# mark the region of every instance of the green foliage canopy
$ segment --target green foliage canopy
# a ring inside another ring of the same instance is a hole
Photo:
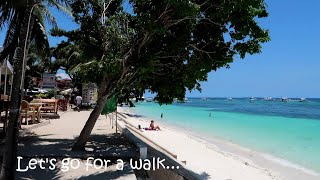
[[[80,25],[79,29],[67,32],[62,30],[53,31],[52,35],[68,37],[68,42],[62,42],[70,46],[75,46],[79,55],[74,62],[71,72],[76,74],[86,81],[97,82],[102,90],[99,95],[105,95],[110,96],[125,89],[131,89],[141,92],[147,89],[158,94],[156,98],[161,103],[169,103],[175,98],[183,99],[186,90],[201,89],[200,82],[207,80],[208,73],[222,67],[228,67],[236,55],[245,58],[246,54],[261,53],[261,44],[270,40],[268,31],[259,26],[257,20],[268,16],[266,5],[263,0],[165,0],[161,1],[151,0],[129,0],[135,14],[129,14],[122,9],[123,0],[117,0],[104,1],[96,0],[72,0],[71,5],[76,22]],[[101,18],[105,16],[103,24]]]

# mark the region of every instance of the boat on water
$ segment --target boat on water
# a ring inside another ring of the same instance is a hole
[[[184,100],[178,100],[175,102],[180,103],[186,103],[190,101],[186,98],[182,99]]]
[[[254,97],[252,97],[248,100],[251,102],[257,101],[256,100],[256,98]]]
[[[282,100],[280,101],[284,102],[288,102],[290,100],[286,97],[284,97],[280,99]]]
[[[263,99],[266,101],[272,101],[274,99],[271,97],[267,97]]]
[[[300,97],[299,102],[305,102],[306,100],[306,98],[301,98]]]
[[[228,98],[227,99],[227,100],[232,101],[234,99],[230,97]]]
[[[147,102],[153,102],[153,98],[149,97],[144,100]]]

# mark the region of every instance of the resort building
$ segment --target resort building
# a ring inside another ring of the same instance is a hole
[[[91,104],[95,104],[97,100],[97,87],[96,83],[84,83],[82,87],[82,103],[85,104],[89,105]]]

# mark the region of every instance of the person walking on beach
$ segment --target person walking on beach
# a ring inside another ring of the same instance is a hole
[[[75,100],[76,98],[76,103],[78,110],[79,113],[80,111],[80,109],[82,101],[82,97],[80,96],[76,96]]]

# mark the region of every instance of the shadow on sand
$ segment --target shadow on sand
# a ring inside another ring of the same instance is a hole
[[[56,159],[55,163],[55,167],[52,171],[49,168],[51,164],[46,162],[44,165],[45,169],[41,169],[38,163],[36,169],[23,172],[17,172],[16,179],[83,179],[114,179],[126,177],[128,179],[135,179],[136,175],[144,180],[147,174],[151,175],[153,174],[140,169],[140,173],[131,169],[129,162],[130,159],[137,159],[139,156],[137,149],[133,144],[129,143],[127,139],[122,135],[113,133],[108,135],[91,135],[86,147],[86,151],[71,151],[71,147],[75,141],[74,139],[50,139],[51,134],[40,135],[30,134],[19,139],[18,156],[23,158],[20,162],[20,168],[25,169],[28,165],[30,159],[35,158],[38,160],[43,159],[44,161],[52,159]],[[101,169],[86,169],[87,158],[92,157],[95,159],[109,160],[111,161],[107,168]],[[80,163],[79,168],[75,169],[70,168],[67,172],[63,172],[62,168],[65,162],[64,158],[78,159]],[[124,161],[124,169],[120,171],[116,169],[116,160],[121,159]],[[206,180],[210,177],[207,173],[203,172],[204,173],[198,174],[201,179]],[[157,180],[161,176],[158,172],[156,176],[151,178]],[[158,171],[162,174],[161,170]]]
[[[122,135],[114,134],[107,135],[92,135],[89,142],[86,147],[86,151],[71,151],[71,147],[75,141],[74,139],[48,139],[50,134],[40,136],[33,134],[20,138],[20,140],[17,155],[23,158],[20,162],[20,168],[25,170],[31,158],[35,158],[39,160],[42,158],[45,161],[50,162],[51,159],[57,159],[54,161],[55,167],[52,171],[49,168],[52,164],[44,162],[42,166],[46,168],[42,170],[38,164],[35,170],[29,170],[25,172],[17,172],[16,179],[92,179],[115,179],[119,177],[130,175],[134,175],[134,172],[128,166],[127,161],[132,158],[136,159],[139,155],[134,145],[130,144]],[[104,160],[111,160],[106,169],[94,169],[87,171],[85,164],[88,157],[98,158]],[[66,158],[78,159],[81,164],[79,168],[70,170],[66,172],[62,172],[61,169],[62,165],[68,161],[61,161]],[[117,171],[114,164],[117,159],[122,159],[125,163],[124,169],[121,171]]]

